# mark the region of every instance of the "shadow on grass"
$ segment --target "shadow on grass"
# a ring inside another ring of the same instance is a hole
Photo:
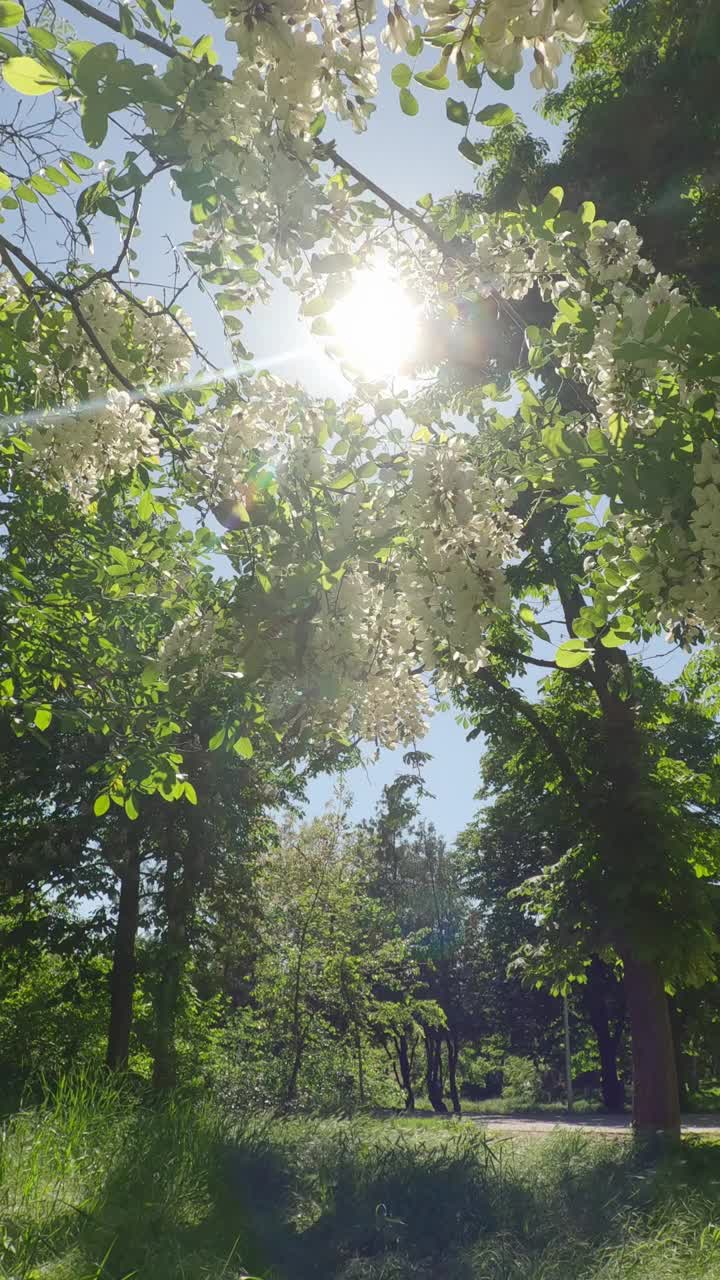
[[[0,1278],[8,1280],[178,1280],[236,1280],[248,1273],[269,1280],[515,1280],[609,1280],[628,1277],[656,1280],[720,1276],[720,1145],[694,1140],[655,1160],[628,1145],[571,1130],[548,1138],[490,1139],[474,1126],[410,1126],[370,1119],[336,1120],[253,1118],[229,1123],[214,1107],[178,1097],[161,1105],[119,1088],[111,1096],[70,1092],[10,1121],[2,1147]]]

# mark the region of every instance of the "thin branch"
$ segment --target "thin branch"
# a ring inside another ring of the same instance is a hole
[[[533,705],[526,700],[519,691],[503,683],[488,667],[478,670],[476,677],[501,698],[512,705],[518,713],[530,724],[546,747],[558,766],[566,784],[573,793],[578,804],[583,805],[587,804],[587,792],[572,763],[571,758],[560,740]],[[478,736],[474,731],[469,737]]]
[[[138,397],[134,386],[119,369],[94,332],[84,315],[77,299],[72,290],[60,285],[48,275],[21,249],[0,235],[0,250],[19,259],[45,286],[50,292],[62,298],[69,303],[80,326],[114,378],[136,399],[158,412],[162,407],[147,397]]]
[[[85,0],[65,0],[66,4],[84,16],[100,23],[119,34],[127,36],[127,32],[123,32],[120,21],[92,5]],[[181,57],[187,56],[182,51],[150,34],[142,32],[136,28],[131,38],[168,58]]]
[[[517,660],[525,664],[529,664],[551,670],[557,672],[559,669],[555,661],[536,658],[528,654],[502,646],[494,646],[490,651],[500,657],[504,657]]]
[[[328,159],[338,168],[343,169],[374,194],[389,208],[413,224],[427,237],[431,240],[447,254],[449,245],[427,225],[423,217],[404,205],[381,187],[349,161],[339,154],[334,145],[326,145],[318,144],[318,151],[323,157]]]
[[[0,246],[0,260],[13,277],[20,289],[30,302],[39,316],[42,316],[42,311],[39,303],[33,292],[31,287],[20,272],[12,258],[4,246]]]

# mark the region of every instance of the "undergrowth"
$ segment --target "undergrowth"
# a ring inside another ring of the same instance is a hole
[[[559,1280],[720,1280],[720,1145],[693,1142],[659,1160],[644,1156],[625,1141],[572,1132],[546,1138],[487,1138],[476,1124],[270,1117],[228,1118],[216,1104],[178,1095],[159,1103],[128,1084],[81,1076],[65,1082],[4,1122],[0,1147],[0,1277],[5,1280],[234,1280],[249,1274],[271,1280]]]

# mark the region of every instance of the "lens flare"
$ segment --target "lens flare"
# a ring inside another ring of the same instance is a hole
[[[367,378],[378,379],[404,372],[417,347],[419,332],[419,309],[387,268],[377,265],[358,275],[350,291],[330,312],[329,319],[335,346],[343,358]]]

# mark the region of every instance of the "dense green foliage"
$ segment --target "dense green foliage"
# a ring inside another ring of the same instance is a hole
[[[564,188],[572,206],[591,196],[603,218],[628,219],[641,230],[648,255],[662,270],[689,281],[703,300],[716,305],[720,294],[720,263],[717,248],[720,219],[720,190],[714,160],[720,135],[720,117],[715,106],[715,73],[720,45],[720,5],[714,0],[615,0],[609,22],[596,30],[592,41],[575,51],[571,77],[562,89],[549,92],[541,106],[543,116],[567,128],[559,158],[549,159],[547,146],[532,134],[532,123],[517,118],[495,128],[491,139],[482,144],[482,162],[488,167],[480,188],[490,207],[507,208],[526,196],[537,200],[556,183]]]

